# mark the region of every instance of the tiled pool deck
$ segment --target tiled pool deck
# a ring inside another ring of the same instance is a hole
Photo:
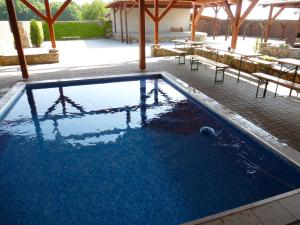
[[[263,129],[291,147],[300,152],[300,98],[294,98],[280,97],[274,98],[272,93],[268,93],[267,98],[255,98],[256,85],[248,80],[243,80],[237,84],[236,78],[231,72],[226,76],[223,84],[214,84],[214,70],[206,66],[201,66],[199,71],[190,71],[189,65],[178,65],[176,60],[172,58],[149,58],[147,64],[147,71],[166,71],[174,75],[205,94]],[[218,215],[222,217],[216,219],[211,217],[190,223],[189,224],[251,224],[268,224],[272,225],[281,224],[290,224],[300,219],[300,191],[295,191],[279,198],[272,198],[259,204],[251,204],[242,208]],[[30,80],[38,80],[59,79],[75,77],[84,77],[115,74],[135,73],[138,72],[138,61],[128,61],[126,62],[118,62],[105,64],[100,62],[98,66],[65,67],[63,66],[34,66],[30,67],[31,76]],[[20,72],[14,67],[0,68],[0,97],[18,81],[20,81]],[[288,93],[287,89],[282,92]]]

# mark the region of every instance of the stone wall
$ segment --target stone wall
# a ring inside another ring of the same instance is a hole
[[[212,52],[212,50],[204,48],[196,48],[193,53],[191,53],[189,49],[181,49],[187,51],[187,55],[191,54],[199,55],[209,59],[223,63],[235,69],[239,69],[240,65],[240,61],[238,57],[227,52],[215,52],[217,51]],[[241,67],[241,71],[243,71],[247,73],[260,72],[266,73],[277,77],[281,74],[280,70],[275,68],[271,66],[269,61],[260,60],[255,62],[250,59],[245,61],[244,59]],[[170,56],[174,56],[174,53],[168,51],[158,46],[151,45],[151,55],[155,57]],[[293,73],[288,73],[290,74],[285,74],[281,75],[281,78],[292,81],[294,77]],[[295,82],[300,83],[300,78],[298,75]]]
[[[59,53],[57,52],[53,53],[47,53],[39,54],[25,55],[26,60],[28,65],[35,64],[41,64],[58,63],[59,61]],[[18,65],[19,63],[18,56],[16,55],[8,55],[4,56],[0,55],[0,65],[3,66]]]
[[[14,46],[14,38],[12,33],[10,29],[10,25],[8,21],[0,21],[0,55],[3,54],[8,54],[14,51],[15,47]],[[31,47],[30,34],[30,22],[28,21],[24,21],[20,22],[19,20],[18,24],[22,45],[25,48]]]
[[[273,45],[272,45],[269,43],[261,43],[260,46],[259,52],[262,54],[271,56],[279,58],[291,58],[300,59],[300,48],[292,48],[290,47],[286,48]]]
[[[0,55],[5,53],[8,52],[12,52],[10,51],[14,49],[14,41],[13,36],[10,30],[10,26],[8,22],[9,21],[0,21]]]
[[[175,39],[181,39],[190,38],[191,35],[190,32],[165,32],[159,34],[159,42],[170,42]],[[196,32],[195,36],[197,41],[205,41],[207,38],[207,34],[202,32]],[[129,33],[129,40],[132,42],[139,42],[139,33]],[[154,43],[154,34],[152,33],[148,33],[145,35],[145,39],[147,43]],[[121,34],[119,33],[113,33],[113,39],[116,40],[121,41]],[[123,37],[125,42],[126,42],[126,36],[124,31]]]

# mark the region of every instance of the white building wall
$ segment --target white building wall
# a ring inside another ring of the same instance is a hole
[[[182,27],[184,32],[185,31],[189,31],[190,29],[190,9],[181,9],[173,8],[168,12],[160,22],[159,25],[159,32],[169,32],[171,31],[171,27],[178,28]],[[139,32],[139,12],[138,8],[133,8],[128,15],[128,31],[131,32]],[[151,18],[146,14],[146,33],[149,32],[153,32],[154,30],[154,24]],[[116,13],[116,19],[117,33],[121,32],[120,31],[120,16],[119,9]],[[123,31],[125,34],[125,23],[124,10],[123,13]],[[111,9],[111,15],[113,23],[114,23],[113,12]],[[159,9],[160,14],[164,9]],[[148,9],[153,13],[154,9]],[[113,26],[113,33],[114,31],[114,24]]]

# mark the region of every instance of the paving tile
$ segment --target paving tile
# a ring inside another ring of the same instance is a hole
[[[298,194],[280,200],[280,203],[294,216],[299,220],[300,220],[300,194]]]
[[[278,202],[276,201],[277,202],[272,202],[265,205],[261,206],[251,209],[251,210],[258,219],[265,225],[285,225],[296,221],[296,218],[289,212]]]
[[[224,225],[222,221],[219,219],[211,221],[208,222],[202,223],[200,224],[202,225]]]
[[[227,216],[223,218],[222,219],[223,223],[224,221],[224,225],[262,225],[262,224],[250,210],[246,210],[239,213],[236,213],[232,215]]]

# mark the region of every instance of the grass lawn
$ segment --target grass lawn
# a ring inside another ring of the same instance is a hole
[[[102,26],[100,22],[56,22],[54,25],[55,34],[56,40],[77,39],[92,39],[101,38],[105,37],[106,30],[110,28],[111,24],[107,22],[103,22]],[[45,23],[43,23],[43,27],[45,39],[46,41],[50,40],[49,35],[48,25]]]

